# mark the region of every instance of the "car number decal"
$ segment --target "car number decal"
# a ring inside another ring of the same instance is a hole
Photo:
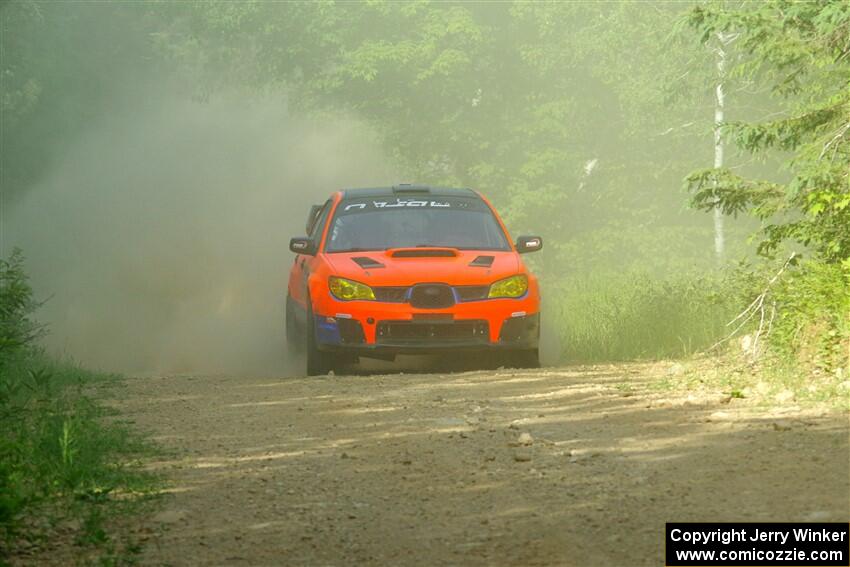
[[[374,208],[388,208],[411,207],[420,207],[447,208],[453,205],[449,202],[418,200],[409,200],[397,199],[394,203],[387,201],[372,201],[371,204]],[[352,203],[345,206],[344,211],[357,210],[362,210],[367,208],[368,203]]]
[[[477,210],[476,204],[467,199],[437,199],[433,200],[425,199],[408,199],[398,198],[394,200],[372,200],[356,202],[343,203],[340,213],[355,213],[364,211],[385,210],[414,208],[431,209],[454,209]]]

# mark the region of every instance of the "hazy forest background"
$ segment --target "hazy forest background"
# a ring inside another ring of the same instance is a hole
[[[51,403],[51,392],[85,381],[77,363],[108,371],[281,371],[284,280],[291,259],[285,243],[302,231],[308,206],[340,188],[409,182],[473,187],[491,198],[514,234],[542,234],[546,249],[530,260],[543,283],[550,361],[585,362],[678,357],[702,353],[742,356],[753,371],[778,374],[815,397],[846,396],[850,346],[850,6],[845,2],[498,2],[44,2],[21,0],[0,3],[0,253],[2,265],[0,360],[4,429],[3,480],[11,497],[0,506],[7,519],[48,487],[23,489],[23,463],[41,449],[27,435],[66,439],[66,445],[44,451],[44,469],[76,488],[92,479],[79,471],[104,460],[92,429],[90,463],[70,458],[75,431],[88,426],[74,397]],[[41,423],[31,407],[52,407]]]
[[[757,243],[768,257],[787,258],[786,243],[804,245],[799,251],[837,267],[847,256],[847,8],[841,3],[386,3],[189,2],[185,3],[49,3],[22,1],[3,5],[2,33],[3,255],[23,246],[38,298],[49,298],[41,317],[51,324],[50,345],[99,368],[126,370],[278,364],[280,283],[287,267],[286,240],[300,231],[305,208],[339,187],[408,181],[475,187],[491,197],[514,233],[542,233],[546,251],[531,261],[545,282],[548,322],[563,361],[584,361],[686,355],[711,345],[779,267],[756,260]],[[729,214],[718,228],[711,212],[719,198]],[[735,269],[743,261],[766,277],[749,280]]]

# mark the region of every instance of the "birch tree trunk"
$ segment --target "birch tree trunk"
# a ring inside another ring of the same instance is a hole
[[[714,168],[721,168],[724,164],[724,144],[721,133],[721,127],[725,117],[725,100],[724,83],[726,76],[726,48],[735,37],[720,31],[717,35],[718,42],[716,67],[718,81],[715,91],[714,138]],[[723,265],[725,252],[725,239],[724,216],[719,208],[714,209],[714,243],[716,260],[718,265]]]

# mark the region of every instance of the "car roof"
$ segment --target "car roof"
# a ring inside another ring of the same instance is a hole
[[[478,194],[470,189],[466,188],[455,188],[423,185],[405,184],[393,185],[395,186],[383,187],[355,188],[345,189],[341,191],[342,199],[370,198],[375,197],[408,196],[418,196],[427,195],[435,197],[467,197],[480,198]]]

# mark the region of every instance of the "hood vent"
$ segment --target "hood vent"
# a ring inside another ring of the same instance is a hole
[[[367,269],[381,268],[385,267],[383,264],[371,258],[367,257],[353,257],[352,260],[356,263],[362,268]]]
[[[409,249],[402,249],[396,250],[391,253],[391,257],[396,258],[412,258],[435,257],[456,257],[458,253],[454,250],[445,248],[413,248]]]
[[[476,267],[489,267],[493,264],[495,257],[493,256],[486,256],[482,255],[477,257],[471,262],[470,262],[469,266]]]

